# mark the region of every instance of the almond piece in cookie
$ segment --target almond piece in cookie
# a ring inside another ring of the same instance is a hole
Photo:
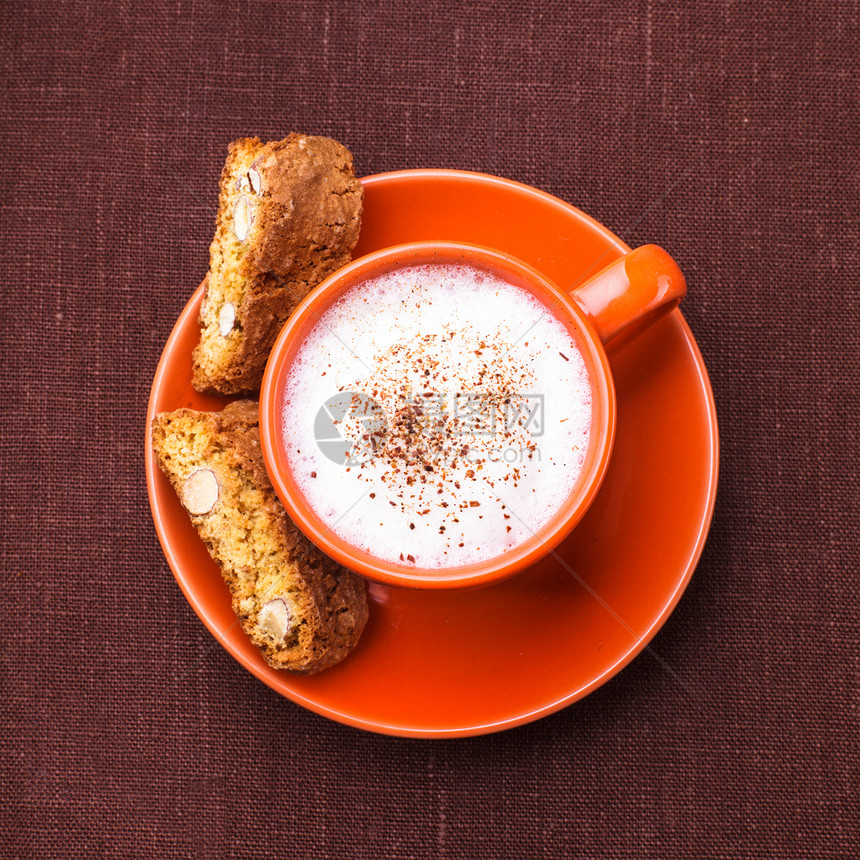
[[[258,625],[264,633],[270,635],[277,641],[283,641],[290,631],[292,626],[291,614],[287,601],[281,598],[277,598],[264,604],[258,612],[257,621]]]
[[[218,483],[214,473],[208,469],[196,469],[187,476],[182,483],[179,493],[181,502],[191,515],[203,515],[209,513],[214,507],[218,500],[219,492]]]

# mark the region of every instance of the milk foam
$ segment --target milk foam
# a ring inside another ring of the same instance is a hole
[[[324,522],[341,538],[379,558],[410,567],[447,568],[490,559],[522,543],[545,525],[569,495],[581,470],[591,426],[591,390],[582,356],[564,325],[527,291],[476,268],[448,264],[407,267],[359,284],[328,309],[302,345],[287,377],[284,402],[284,441],[291,470],[307,500]]]

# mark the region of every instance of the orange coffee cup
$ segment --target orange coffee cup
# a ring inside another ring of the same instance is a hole
[[[419,242],[395,246],[364,256],[332,274],[298,306],[280,333],[267,364],[260,397],[261,442],[266,465],[276,491],[292,519],[313,542],[334,559],[364,577],[381,583],[427,589],[450,589],[492,584],[525,570],[552,551],[582,519],[599,490],[612,454],[616,418],[615,389],[605,349],[628,341],[677,306],[686,291],[685,279],[676,263],[666,252],[652,244],[636,248],[567,294],[536,269],[509,255],[479,246],[446,242]],[[575,486],[548,522],[520,543],[490,559],[456,567],[432,568],[399,564],[381,558],[348,542],[328,525],[307,500],[291,470],[284,442],[284,401],[287,376],[303,342],[326,311],[346,293],[366,281],[398,269],[427,264],[465,265],[491,272],[506,281],[531,293],[568,330],[584,360],[591,389],[592,418],[589,441]]]

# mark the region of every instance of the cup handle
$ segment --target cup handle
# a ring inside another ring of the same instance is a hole
[[[660,318],[675,308],[686,293],[686,281],[677,264],[667,252],[655,245],[647,245],[637,248],[605,268],[586,282],[571,289],[570,294],[590,319],[605,347],[615,347],[635,337]]]

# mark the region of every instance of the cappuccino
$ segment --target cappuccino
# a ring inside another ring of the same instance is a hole
[[[590,383],[583,358],[568,328],[528,291],[482,269],[464,265],[436,264],[404,267],[355,285],[323,314],[301,346],[289,369],[284,392],[284,445],[292,475],[314,512],[340,538],[380,559],[410,567],[444,569],[492,559],[526,541],[547,524],[572,491],[581,470],[590,435],[592,412]]]

